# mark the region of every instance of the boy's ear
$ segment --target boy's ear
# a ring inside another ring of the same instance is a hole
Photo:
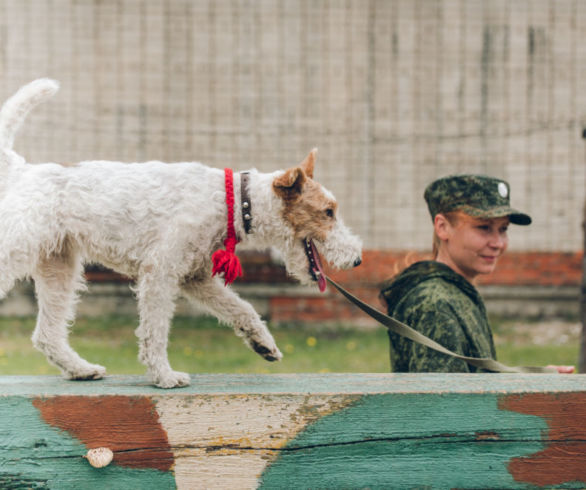
[[[451,229],[451,225],[444,215],[438,212],[434,219],[434,230],[439,239],[443,241],[447,240],[449,238]]]

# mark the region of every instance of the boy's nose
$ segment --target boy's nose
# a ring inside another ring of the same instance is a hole
[[[507,241],[505,237],[504,237],[500,234],[496,234],[491,241],[490,245],[495,248],[503,248],[506,244]]]

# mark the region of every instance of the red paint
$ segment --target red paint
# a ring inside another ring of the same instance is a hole
[[[533,394],[509,396],[502,398],[499,402],[500,409],[513,411],[524,414],[542,417],[548,424],[549,430],[543,437],[545,449],[530,456],[514,458],[510,461],[508,467],[511,474],[516,480],[541,486],[556,485],[568,482],[586,482],[586,393],[563,393],[555,394],[537,393]]]
[[[34,406],[38,409],[44,421],[53,426],[68,432],[83,443],[89,448],[108,447],[114,452],[114,463],[121,466],[136,468],[149,468],[165,471],[171,470],[174,460],[166,433],[160,423],[154,402],[150,398],[142,397],[108,396],[57,396],[49,398],[38,398],[33,401]]]

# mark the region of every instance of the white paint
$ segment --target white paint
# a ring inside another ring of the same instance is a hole
[[[203,488],[257,488],[258,479],[268,464],[278,457],[280,450],[309,424],[321,417],[345,407],[357,399],[354,395],[222,395],[210,397],[162,397],[155,399],[162,426],[166,430],[175,459],[175,476],[178,489]]]

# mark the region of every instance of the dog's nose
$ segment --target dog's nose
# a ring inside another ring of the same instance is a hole
[[[361,258],[357,258],[354,262],[353,265],[354,267],[358,267],[362,262]]]

